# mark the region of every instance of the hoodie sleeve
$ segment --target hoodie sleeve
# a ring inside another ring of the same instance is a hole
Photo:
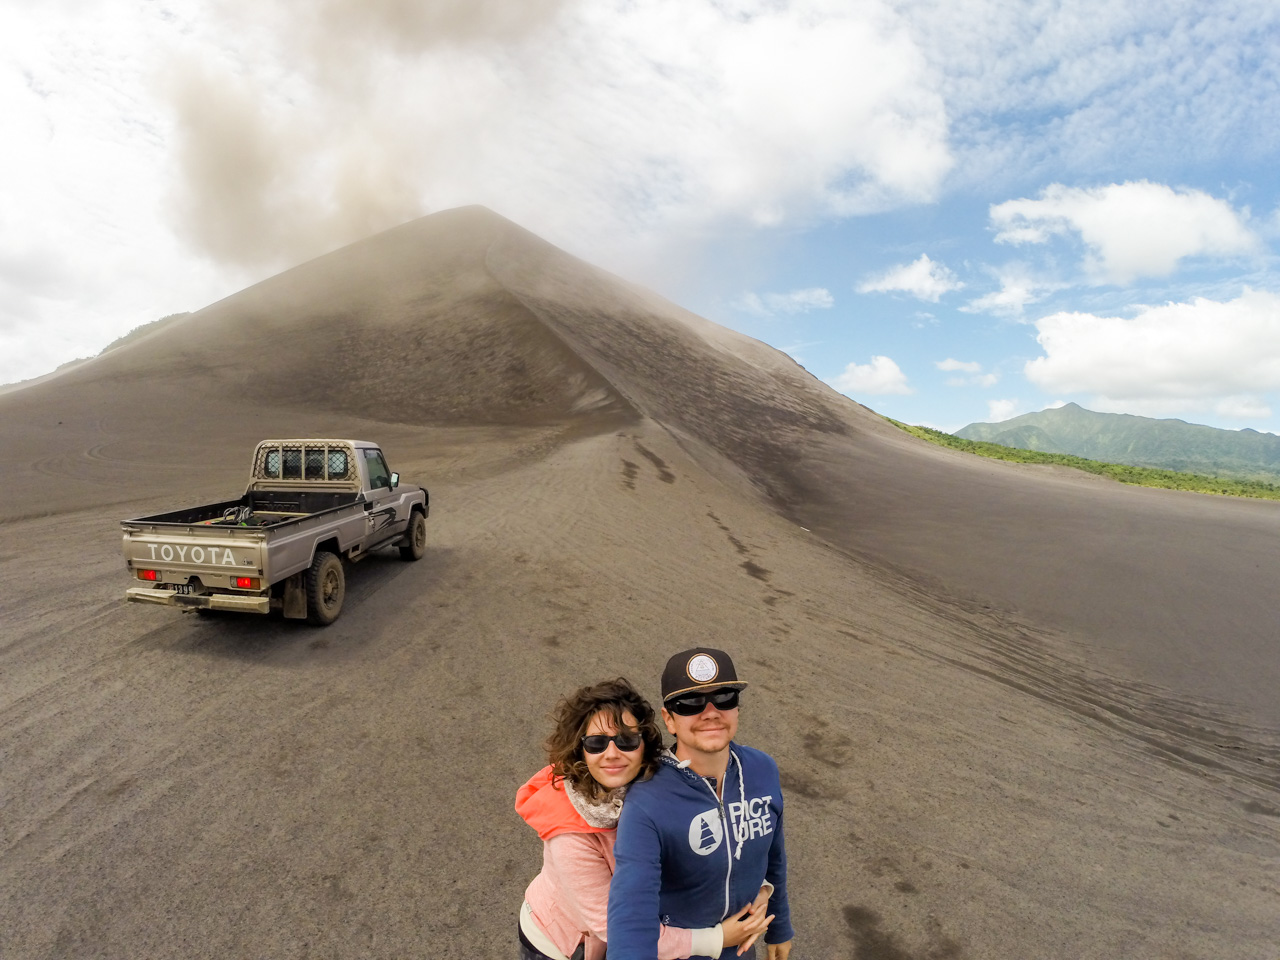
[[[608,948],[610,960],[653,960],[657,957],[660,930],[659,915],[659,898],[661,879],[661,844],[656,824],[640,804],[633,801],[623,805],[615,846],[616,871],[609,892],[610,935]]]
[[[611,880],[608,864],[602,857],[598,843],[590,834],[566,833],[548,840],[546,862],[554,882],[562,895],[560,906],[580,929],[603,941],[608,941],[608,908]],[[714,928],[697,931],[664,925],[660,929],[657,954],[658,960],[682,960],[691,956],[697,935],[700,945],[718,941],[721,934]]]
[[[768,904],[768,913],[776,915],[763,936],[766,943],[786,943],[795,937],[791,923],[786,881],[787,877],[787,862],[783,826],[783,806],[781,798],[781,787],[779,782],[776,794],[779,798],[776,814],[777,820],[769,853],[765,877],[766,881],[773,884],[774,888]]]

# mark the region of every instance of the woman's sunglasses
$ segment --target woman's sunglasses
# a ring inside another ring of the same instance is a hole
[[[590,754],[599,754],[604,752],[608,749],[610,742],[614,743],[620,752],[632,752],[640,748],[643,744],[643,740],[640,734],[635,732],[623,732],[612,736],[598,735],[591,735],[582,738],[581,743],[584,752]]]
[[[727,711],[738,707],[740,690],[736,689],[721,689],[710,693],[684,696],[671,699],[666,702],[665,706],[670,712],[682,716],[692,716],[702,713],[708,703],[720,711]]]

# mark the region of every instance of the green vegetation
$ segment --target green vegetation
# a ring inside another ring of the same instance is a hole
[[[1257,481],[1205,476],[1197,474],[1103,462],[1065,454],[1020,449],[990,442],[968,440],[930,428],[905,424],[885,417],[890,422],[918,438],[943,446],[986,457],[1016,462],[1064,466],[1110,478],[1123,483],[1212,494],[1280,500],[1280,486]]]
[[[1154,419],[1125,414],[1097,413],[1072,403],[1023,415],[999,423],[974,423],[954,432],[958,438],[1050,453],[1068,454],[1093,460],[1175,472],[1272,484],[1280,483],[1280,436],[1251,429],[1230,430],[1189,423],[1176,419]]]

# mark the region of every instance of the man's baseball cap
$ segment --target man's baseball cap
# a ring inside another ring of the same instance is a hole
[[[661,682],[662,699],[664,703],[673,697],[693,692],[717,690],[726,688],[742,690],[749,684],[737,678],[735,667],[729,655],[721,650],[699,647],[676,654],[669,659],[663,672]]]

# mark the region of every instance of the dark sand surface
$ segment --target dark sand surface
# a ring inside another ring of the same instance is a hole
[[[744,703],[741,738],[774,754],[783,772],[798,957],[903,960],[970,957],[1275,958],[1280,922],[1280,737],[1276,733],[1277,648],[1268,638],[1278,506],[1160,493],[965,458],[917,443],[815,381],[787,358],[577,262],[488,212],[469,208],[415,222],[284,274],[66,373],[0,396],[0,905],[0,957],[509,957],[519,897],[541,860],[537,840],[510,809],[515,787],[537,767],[547,710],[572,685],[624,673],[653,695],[667,654],[698,642],[729,648],[753,686]],[[353,436],[382,442],[394,469],[432,489],[429,554],[417,565],[379,554],[352,568],[344,617],[324,631],[269,618],[200,617],[124,604],[118,519],[238,493],[256,440],[273,435]]]
[[[896,436],[865,436],[857,447],[826,445],[806,461],[820,485],[835,492],[842,480],[856,480],[829,502],[803,505],[796,514],[857,555],[888,562],[934,582],[938,589],[1072,635],[1088,648],[1087,658],[1103,669],[1157,683],[1210,709],[1239,715],[1261,726],[1280,730],[1280,619],[1277,615],[1277,587],[1280,575],[1280,503],[1128,486],[1066,469],[1048,471],[1028,465],[1008,465],[940,449],[915,451],[910,470],[902,469],[902,445]]]

